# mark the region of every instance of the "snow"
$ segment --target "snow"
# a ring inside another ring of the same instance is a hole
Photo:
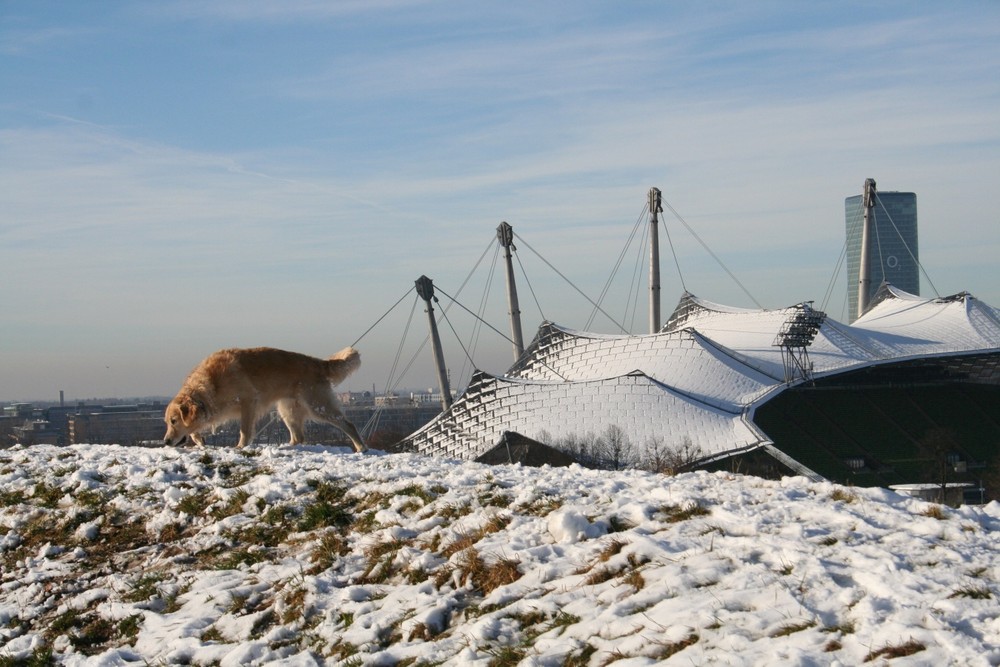
[[[66,665],[188,664],[377,665],[408,664],[489,665],[859,665],[1000,665],[1000,504],[946,508],[881,489],[850,488],[798,478],[771,481],[725,473],[693,473],[670,477],[643,472],[485,465],[439,458],[311,446],[190,449],[80,445],[68,447],[39,446],[0,451],[0,660],[25,661],[47,655]]]

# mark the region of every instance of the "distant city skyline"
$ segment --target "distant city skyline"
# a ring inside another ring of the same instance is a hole
[[[834,273],[844,247],[843,200],[871,175],[883,191],[904,190],[920,194],[920,260],[942,296],[965,290],[1000,306],[1000,239],[994,178],[1000,166],[1000,3],[776,3],[715,6],[698,3],[470,3],[391,0],[376,3],[258,2],[119,1],[100,4],[45,0],[0,4],[0,274],[6,288],[0,330],[0,400],[78,399],[90,396],[172,396],[193,366],[217,348],[267,345],[324,357],[357,342],[363,365],[339,390],[436,386],[413,281],[426,274],[440,290],[443,344],[453,387],[466,384],[474,367],[500,374],[511,364],[510,343],[445,297],[450,294],[506,333],[503,279],[493,267],[495,228],[506,220],[515,230],[525,343],[543,320],[609,333],[619,330],[573,288],[601,301],[602,308],[636,334],[647,330],[639,253],[622,254],[651,186],[663,191],[661,296],[664,321],[685,289],[717,303],[778,308],[810,299],[836,319],[848,320],[844,273]],[[686,223],[740,281],[737,285],[685,228]],[[401,305],[368,332],[398,299]]]

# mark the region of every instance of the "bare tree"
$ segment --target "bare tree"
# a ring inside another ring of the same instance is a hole
[[[646,458],[642,466],[652,471],[668,475],[674,475],[687,470],[704,457],[704,453],[700,446],[694,445],[689,436],[684,436],[680,444],[673,447],[666,447],[661,440],[652,440],[646,448]]]
[[[945,503],[947,499],[947,486],[954,478],[954,470],[959,447],[955,435],[951,430],[944,428],[932,428],[918,441],[918,446],[921,457],[929,462],[924,474],[928,481],[939,486],[938,503]]]

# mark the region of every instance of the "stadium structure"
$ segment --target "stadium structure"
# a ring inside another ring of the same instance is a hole
[[[667,452],[685,451],[688,466],[797,474],[861,486],[981,480],[1000,451],[1000,312],[967,293],[925,299],[883,283],[862,316],[849,325],[837,322],[807,302],[779,309],[728,308],[685,292],[662,328],[651,308],[651,334],[613,335],[575,331],[547,321],[502,376],[476,370],[463,394],[427,425],[404,439],[402,447],[423,453],[462,459],[479,459],[505,446],[513,435],[542,443],[579,459],[581,440],[607,434],[629,443],[617,465],[648,465]],[[649,199],[655,228],[654,188]]]

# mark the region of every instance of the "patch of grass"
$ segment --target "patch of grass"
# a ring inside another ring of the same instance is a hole
[[[43,482],[39,482],[35,486],[31,497],[39,506],[53,509],[57,507],[61,499],[66,495],[60,487]]]
[[[563,667],[585,667],[590,664],[591,659],[597,651],[597,648],[588,643],[578,650],[569,654],[564,658],[562,663]]]
[[[242,513],[243,507],[250,497],[249,492],[243,489],[239,489],[233,494],[225,504],[220,507],[215,508],[211,513],[214,519],[219,520]]]
[[[700,639],[699,635],[695,633],[691,633],[685,638],[675,642],[663,642],[654,640],[653,642],[657,647],[654,653],[651,657],[656,660],[664,660],[697,643]]]
[[[513,501],[511,495],[502,491],[496,490],[489,493],[481,494],[478,498],[480,504],[484,507],[491,507],[508,508]]]
[[[393,563],[398,553],[408,542],[397,539],[392,539],[385,542],[375,544],[366,550],[367,564],[360,580],[366,583],[384,583],[396,572]]]
[[[613,514],[609,519],[609,531],[613,533],[625,532],[635,527],[634,523]]]
[[[91,542],[88,552],[88,556],[96,561],[103,560],[121,559],[128,553],[148,546],[150,541],[144,522],[117,510],[116,512],[110,515],[101,527],[98,538]]]
[[[328,529],[321,536],[309,555],[309,559],[313,566],[309,571],[310,574],[315,574],[333,566],[337,559],[347,554],[350,550],[346,539],[336,530]]]
[[[627,546],[628,542],[624,540],[616,538],[611,538],[598,554],[598,560],[601,562],[606,562],[611,558],[621,552],[624,547]]]
[[[948,598],[957,598],[961,597],[980,600],[992,598],[992,593],[990,589],[984,585],[982,586],[973,586],[969,585],[961,588],[952,593]]]
[[[280,619],[283,624],[287,625],[292,623],[298,619],[306,619],[309,615],[310,610],[306,608],[305,602],[307,594],[307,590],[301,586],[296,586],[286,593],[281,599],[283,608]]]
[[[646,583],[644,578],[638,570],[634,569],[629,571],[626,575],[622,577],[622,582],[638,591],[643,589]]]
[[[584,585],[597,585],[620,577],[622,583],[629,585],[640,591],[645,585],[645,581],[638,569],[649,560],[632,554],[628,554],[625,563],[616,568],[609,568],[605,567],[594,569],[584,580]],[[598,556],[600,562],[605,562],[615,554],[607,554],[617,548],[614,540]],[[587,570],[576,572],[580,575]],[[617,547],[619,551],[624,544]]]
[[[584,584],[589,586],[604,583],[613,579],[618,576],[619,572],[608,568],[599,568],[591,571],[584,581]]]
[[[490,564],[486,563],[479,555],[474,548],[470,547],[462,552],[459,566],[464,573],[466,580],[471,582],[474,587],[484,595],[488,595],[496,589],[514,582],[519,579],[522,575],[518,567],[520,561],[502,557]]]
[[[174,522],[166,525],[162,528],[159,534],[159,538],[160,542],[167,544],[181,540],[185,535],[185,527],[182,523]]]
[[[513,667],[521,662],[527,655],[528,648],[524,646],[503,646],[488,650],[487,652],[491,657],[487,664],[490,667]]]
[[[266,632],[270,628],[277,622],[278,618],[272,609],[267,609],[255,619],[250,631],[250,635],[251,639],[260,639]]]
[[[483,536],[499,532],[503,530],[510,525],[512,518],[508,515],[492,514],[480,530],[480,535]]]
[[[285,504],[280,504],[270,508],[262,515],[260,520],[264,523],[271,526],[278,526],[286,524],[298,516],[298,512],[296,508],[291,505]]]
[[[556,497],[552,496],[542,496],[526,504],[521,505],[517,508],[519,512],[530,516],[544,517],[562,506],[562,501]]]
[[[242,468],[234,471],[227,463],[218,468],[218,475],[223,479],[219,486],[225,488],[235,488],[244,485],[256,476],[263,474],[269,474],[270,471],[266,469],[248,468]]]
[[[477,533],[466,533],[461,535],[455,540],[447,545],[442,549],[441,554],[444,558],[449,558],[453,555],[471,548],[479,539]]]
[[[356,517],[351,525],[352,529],[360,533],[369,533],[375,530],[378,526],[378,522],[376,518],[377,512],[376,510],[370,510]]]
[[[224,643],[227,641],[218,628],[214,626],[211,626],[202,633],[200,638],[202,642],[209,643]]]
[[[864,662],[869,662],[881,657],[889,659],[913,655],[926,649],[925,645],[918,641],[912,639],[900,645],[887,645],[879,649],[870,652],[864,657]]]
[[[949,518],[947,513],[942,505],[931,505],[921,512],[919,514],[923,516],[940,520],[945,520]]]
[[[465,516],[466,516],[472,512],[472,508],[467,505],[450,503],[444,505],[435,512],[436,515],[446,520],[453,521]]]
[[[129,617],[118,624],[95,613],[78,610],[67,610],[52,620],[46,634],[50,640],[61,635],[66,635],[74,649],[85,655],[93,655],[102,651],[105,644],[123,637],[133,637],[138,631],[139,620],[135,617]],[[132,633],[131,635],[123,634],[123,631]]]
[[[20,490],[10,491],[4,490],[0,490],[0,506],[9,507],[21,504],[25,502],[25,496]]]
[[[703,507],[696,502],[692,501],[683,505],[671,504],[665,505],[660,508],[660,513],[664,516],[664,520],[668,523],[675,523],[685,521],[696,517],[709,515],[711,513],[709,509]]]
[[[0,667],[46,667],[57,664],[51,647],[43,646],[34,649],[31,654],[27,659],[17,659],[9,655],[0,655]]]
[[[250,566],[268,560],[269,556],[267,549],[257,548],[239,548],[228,552],[221,557],[215,560],[213,567],[219,570],[239,569],[242,565]]]
[[[101,646],[118,637],[118,629],[113,622],[103,617],[95,615],[88,619],[79,630],[79,632],[70,635],[69,642],[76,649],[82,653],[95,653],[100,652]]]
[[[103,510],[107,502],[107,496],[103,493],[99,491],[90,489],[82,489],[74,494],[74,498],[79,506],[84,509],[88,509],[94,511],[99,511]]]
[[[121,597],[123,601],[133,603],[142,602],[160,594],[159,593],[158,585],[162,578],[159,574],[143,574],[137,580],[128,583],[129,589],[127,593]]]
[[[213,501],[214,489],[206,488],[186,495],[176,505],[177,510],[192,517],[202,516]]]
[[[849,504],[854,502],[858,499],[854,492],[841,488],[836,488],[830,495],[830,500],[842,502]]]
[[[132,640],[137,636],[142,624],[143,618],[142,614],[133,614],[119,621],[117,630],[118,636]]]
[[[813,621],[803,621],[805,622],[787,624],[782,626],[768,635],[773,638],[789,636],[789,635],[809,629],[817,624]]]
[[[416,484],[412,484],[396,491],[396,494],[400,496],[409,496],[417,498],[423,501],[424,504],[430,504],[436,497],[432,492]]]
[[[855,624],[852,622],[843,622],[835,625],[824,626],[820,631],[827,633],[853,634],[855,631]]]
[[[285,542],[290,531],[290,527],[286,525],[270,525],[266,523],[258,523],[254,522],[237,529],[223,531],[223,536],[239,544],[245,544],[257,547],[275,548]]]

